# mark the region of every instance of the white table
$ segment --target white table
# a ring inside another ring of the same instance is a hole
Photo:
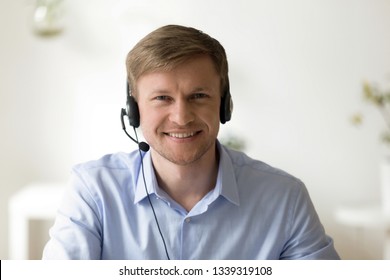
[[[35,183],[26,186],[12,196],[9,202],[9,259],[29,259],[29,237],[30,233],[29,224],[29,220],[54,220],[66,183]]]
[[[355,205],[343,206],[338,208],[335,213],[335,217],[338,222],[346,226],[354,228],[357,230],[370,229],[376,229],[381,230],[385,232],[385,242],[383,250],[383,259],[390,259],[390,217],[386,217],[383,213],[379,202],[378,204]]]

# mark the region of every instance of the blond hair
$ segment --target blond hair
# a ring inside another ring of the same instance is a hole
[[[194,28],[176,25],[168,25],[157,29],[149,34],[136,44],[132,50],[127,54],[126,65],[130,90],[134,94],[136,94],[136,85],[137,81],[143,74],[152,72],[158,70],[164,70],[168,71],[173,69],[177,66],[185,61],[198,55],[208,55],[213,61],[215,68],[221,79],[221,94],[227,91],[229,86],[228,75],[228,64],[226,54],[222,45],[215,39],[203,32]]]

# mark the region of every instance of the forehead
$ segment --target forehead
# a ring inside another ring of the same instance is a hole
[[[174,85],[198,87],[202,88],[205,87],[210,87],[216,90],[219,90],[220,81],[220,77],[216,70],[212,59],[207,56],[198,56],[187,60],[171,68],[165,69],[166,68],[161,68],[145,73],[139,77],[136,83],[137,87],[137,92],[147,88],[158,88],[166,86]]]

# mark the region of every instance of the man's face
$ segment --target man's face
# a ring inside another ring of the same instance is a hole
[[[171,71],[158,71],[144,74],[137,80],[137,100],[140,112],[141,126],[144,137],[151,147],[152,156],[161,157],[175,164],[182,165],[193,163],[201,159],[215,157],[215,143],[219,128],[219,111],[221,99],[220,86],[220,78],[215,69],[211,59],[206,56],[200,56],[185,62]]]

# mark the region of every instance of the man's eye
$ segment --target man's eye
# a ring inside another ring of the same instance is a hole
[[[201,93],[196,93],[192,95],[193,100],[194,99],[198,99],[205,98],[207,97],[207,94]]]
[[[169,99],[169,97],[167,96],[156,96],[155,99],[161,101],[168,101]]]

